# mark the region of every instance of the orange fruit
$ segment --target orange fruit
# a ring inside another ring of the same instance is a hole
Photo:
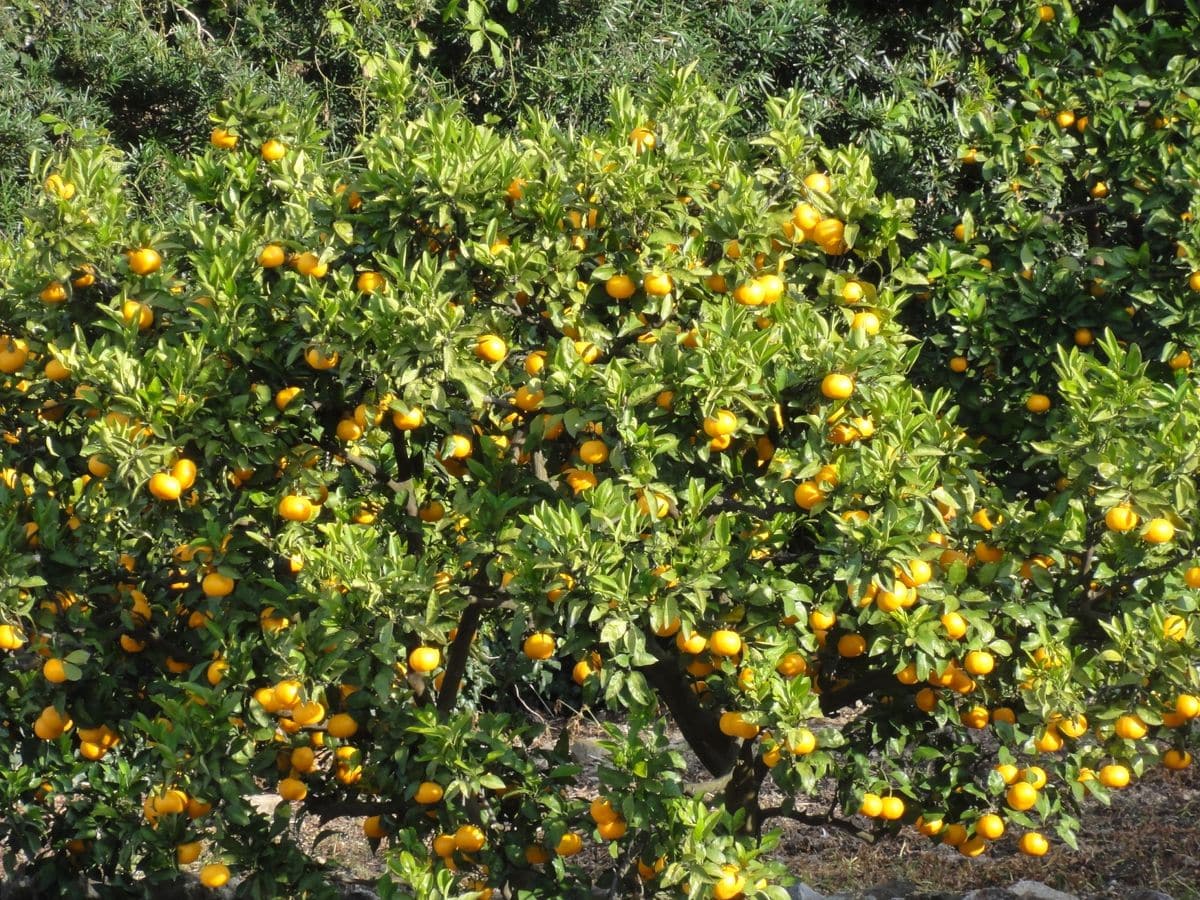
[[[859,810],[859,814],[872,818],[881,816],[883,808],[882,798],[878,795],[873,793],[867,793],[863,795]]]
[[[854,382],[849,376],[837,373],[832,373],[825,376],[821,383],[821,392],[826,398],[838,400],[850,398],[854,391]]]
[[[201,868],[199,875],[199,879],[202,885],[209,888],[218,888],[223,886],[229,881],[231,874],[229,868],[222,864],[207,864]]]
[[[481,828],[473,824],[466,824],[459,827],[454,834],[454,849],[466,853],[474,853],[482,850],[486,843],[486,837]]]
[[[206,574],[201,583],[203,593],[208,597],[223,597],[232,593],[235,583],[233,579],[219,572],[214,571]]]
[[[1021,836],[1018,842],[1018,848],[1021,853],[1029,856],[1038,857],[1044,856],[1047,852],[1049,848],[1049,844],[1046,838],[1041,834],[1037,832],[1027,832]]]
[[[260,146],[260,154],[263,159],[270,162],[277,161],[283,158],[287,152],[287,148],[285,144],[277,139],[269,139]]]
[[[646,294],[652,296],[664,296],[670,293],[674,286],[672,277],[667,273],[654,272],[645,276],[643,280],[643,288]]]
[[[901,797],[890,795],[881,798],[881,817],[886,820],[893,821],[901,819],[904,815],[905,805]]]
[[[942,615],[940,620],[945,630],[948,637],[955,640],[962,638],[966,634],[968,627],[966,621],[959,613],[951,611]]]
[[[1175,771],[1179,771],[1187,768],[1191,765],[1192,757],[1190,752],[1173,748],[1166,751],[1162,757],[1162,761],[1165,768]]]
[[[1174,538],[1175,529],[1171,522],[1164,518],[1153,518],[1147,521],[1142,533],[1142,538],[1149,543],[1160,544],[1169,542]]]
[[[279,501],[278,510],[280,517],[288,521],[299,522],[309,521],[316,509],[308,498],[298,495],[290,494],[285,496]]]
[[[713,416],[704,418],[703,427],[705,434],[712,438],[718,438],[733,434],[739,426],[738,416],[728,409],[718,409]]]
[[[357,722],[351,715],[344,713],[340,713],[330,717],[326,727],[327,733],[332,737],[340,739],[347,739],[354,736],[357,732],[359,727]]]
[[[434,647],[423,646],[415,649],[411,652],[408,658],[409,667],[415,672],[425,674],[433,671],[441,664],[441,651]]]
[[[210,134],[210,142],[212,146],[218,149],[230,150],[236,147],[239,139],[238,135],[227,129],[222,127],[215,127]]]
[[[722,629],[714,632],[709,639],[708,648],[714,657],[734,657],[742,650],[742,640],[738,633],[732,630]]]
[[[1104,766],[1099,770],[1098,777],[1102,784],[1113,789],[1122,789],[1129,784],[1131,777],[1130,769],[1121,764],[1109,764]]]
[[[355,284],[358,291],[365,294],[372,294],[381,290],[386,286],[387,282],[383,275],[378,272],[372,271],[364,271],[357,276]]]
[[[546,632],[536,632],[526,638],[523,644],[523,652],[530,660],[545,660],[553,656],[556,648],[556,642],[554,636]]]
[[[1121,504],[1111,508],[1106,512],[1104,521],[1107,528],[1113,531],[1126,532],[1133,529],[1138,523],[1140,517],[1132,510],[1128,504]]]
[[[437,803],[442,799],[444,792],[442,787],[434,782],[426,781],[420,783],[415,794],[414,798],[417,803],[424,805],[432,805]]]
[[[1046,395],[1038,393],[1032,393],[1027,399],[1025,405],[1028,411],[1035,414],[1041,414],[1047,412],[1051,406],[1051,399]]]
[[[143,276],[151,274],[160,269],[162,262],[160,254],[152,248],[143,247],[127,251],[127,258],[129,267],[136,275]]]
[[[1145,737],[1148,732],[1148,725],[1137,714],[1127,714],[1119,717],[1115,722],[1114,731],[1117,736],[1126,740],[1139,740]]]
[[[805,481],[798,485],[794,490],[793,498],[796,505],[805,510],[810,510],[826,499],[826,495],[814,481]]]
[[[607,822],[601,823],[597,825],[597,831],[602,839],[608,841],[618,840],[627,832],[627,825],[623,817],[618,816]]]
[[[475,348],[475,354],[484,361],[492,363],[497,363],[503,360],[508,352],[506,343],[498,335],[486,334],[479,338]]]
[[[605,283],[605,291],[609,297],[619,300],[627,299],[635,293],[636,289],[636,284],[630,276],[624,274],[618,273],[609,278]]]
[[[1038,790],[1031,784],[1025,781],[1019,781],[1010,785],[1006,792],[1006,801],[1009,807],[1018,811],[1027,811],[1035,806],[1038,798]]]
[[[165,501],[177,500],[181,495],[183,488],[178,479],[172,475],[161,471],[152,476],[148,483],[148,489],[155,498]]]
[[[854,658],[863,655],[867,649],[866,639],[861,635],[852,633],[843,635],[838,639],[837,648],[839,655],[845,658]]]
[[[264,268],[275,268],[281,266],[286,260],[286,252],[283,246],[273,243],[264,246],[260,251],[257,260],[260,266]]]
[[[993,671],[995,663],[994,657],[990,652],[974,650],[967,653],[964,662],[964,667],[971,675],[978,676],[986,675]]]
[[[996,840],[1003,836],[1005,829],[1005,825],[1003,820],[1000,816],[993,813],[987,813],[980,817],[975,824],[975,828],[976,834],[988,840]]]
[[[574,832],[565,832],[556,845],[555,851],[559,856],[568,857],[575,855],[582,850],[582,836]]]

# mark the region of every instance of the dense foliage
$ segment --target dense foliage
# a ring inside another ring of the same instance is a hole
[[[183,14],[203,43],[230,39],[233,67],[153,121],[165,151],[147,168],[151,131],[139,130],[130,155],[72,122],[64,150],[35,156],[35,196],[0,256],[0,744],[5,870],[26,872],[42,892],[69,891],[68,869],[137,894],[196,864],[206,885],[237,876],[243,896],[322,895],[325,873],[296,846],[287,815],[363,815],[365,839],[390,847],[385,896],[574,896],[601,876],[622,894],[783,897],[771,826],[781,817],[881,833],[909,826],[970,856],[1075,842],[1081,804],[1107,798],[1153,765],[1188,767],[1200,717],[1194,522],[1200,401],[1192,365],[1200,290],[1200,9],[1103,14],[976,0],[957,21],[980,41],[930,71],[973,72],[970,104],[933,91],[876,107],[883,118],[861,135],[821,107],[823,93],[791,50],[755,50],[722,73],[699,44],[680,44],[698,62],[614,90],[602,116],[586,83],[549,91],[520,115],[478,121],[579,59],[604,81],[607,37],[526,9],[414,8],[417,56],[388,49],[384,19],[334,14],[306,33],[336,111],[257,68],[273,51],[243,30],[279,5]],[[547,733],[522,705],[529,691],[598,710],[609,723],[594,796],[565,731]],[[438,71],[503,64],[523,34],[540,66],[485,96],[445,97]],[[823,33],[823,10],[766,2],[753,20],[792,49]],[[723,35],[752,4],[691,17],[689,35]],[[668,723],[717,780],[695,790]],[[823,65],[849,85],[888,84],[836,57]],[[286,801],[272,817],[247,798],[267,785]],[[182,54],[158,76],[195,87]],[[828,788],[837,802],[817,813],[804,800]],[[768,779],[786,799],[763,806]]]

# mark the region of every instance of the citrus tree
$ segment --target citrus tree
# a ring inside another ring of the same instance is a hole
[[[1160,372],[1129,336],[1013,367],[1047,388],[979,443],[980,404],[959,406],[960,375],[923,362],[962,333],[956,304],[978,295],[997,334],[1021,285],[981,280],[977,257],[952,247],[905,248],[914,202],[880,193],[862,149],[825,147],[810,133],[798,96],[769,101],[760,137],[733,137],[734,108],[684,70],[664,75],[643,99],[616,90],[607,129],[577,136],[531,114],[511,136],[474,124],[452,103],[410,112],[408,67],[384,55],[364,61],[383,113],[350,159],[327,159],[311,119],[244,94],[216,112],[210,141],[175,167],[188,201],[152,222],[140,219],[113,150],[80,150],[38,165],[45,191],[4,259],[0,581],[6,870],[24,869],[44,892],[62,888],[65,868],[133,890],[196,864],[206,886],[237,878],[244,896],[328,891],[323,874],[292,834],[288,816],[362,816],[364,840],[390,847],[387,896],[561,896],[603,883],[617,892],[699,897],[784,896],[771,823],[786,818],[878,834],[909,826],[976,856],[998,842],[1035,856],[1075,836],[1079,804],[1123,787],[1150,765],[1185,768],[1197,713],[1191,527],[1199,400],[1186,366]],[[523,705],[536,692],[602,713],[608,738],[594,772],[577,763],[570,728],[541,724]],[[1062,473],[1058,492],[1032,489],[1026,471]],[[273,815],[259,812],[250,797],[267,788],[284,801]],[[1007,342],[1020,348],[1047,330],[1035,317]],[[714,779],[691,784],[686,750]],[[1197,128],[1195,103],[1173,113]]]

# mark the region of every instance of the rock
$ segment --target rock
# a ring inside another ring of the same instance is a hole
[[[1128,900],[1175,900],[1170,895],[1159,891],[1146,889],[1129,895]]]
[[[791,900],[828,900],[827,896],[818,892],[803,882],[799,882],[788,887],[788,895]]]
[[[267,816],[272,816],[279,805],[282,801],[281,797],[275,793],[265,794],[255,794],[249,795],[245,798],[256,811],[261,814]]]
[[[1010,886],[1008,890],[1012,895],[1020,900],[1078,900],[1076,895],[1065,893],[1049,887],[1039,882],[1028,880],[1022,880]]]
[[[985,888],[973,890],[963,895],[961,900],[1014,900],[1014,896],[1008,889],[996,887],[987,887]]]

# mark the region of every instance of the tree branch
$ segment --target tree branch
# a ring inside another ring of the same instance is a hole
[[[457,699],[471,645],[477,632],[481,616],[481,604],[473,601],[464,611],[459,622],[456,635],[447,653],[447,662],[441,691],[438,696],[437,707],[439,713],[444,714],[452,709]]]
[[[717,716],[700,706],[697,696],[680,676],[673,662],[660,658],[656,663],[638,668],[667,706],[689,745],[709,772],[717,776],[726,774],[733,767],[737,753],[737,741],[719,731]]]

